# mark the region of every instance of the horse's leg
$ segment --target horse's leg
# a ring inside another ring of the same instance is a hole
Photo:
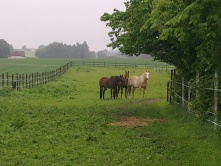
[[[117,86],[115,89],[115,97],[118,98],[120,90],[120,87]]]
[[[111,95],[112,93],[111,97],[112,95],[112,99],[115,99],[115,88],[112,88]]]
[[[144,87],[143,90],[143,99],[145,94],[146,88],[146,87]]]
[[[117,87],[114,87],[113,92],[113,96],[115,100],[117,97]]]
[[[103,100],[104,98],[105,92],[107,89],[108,88],[104,88],[103,91]]]
[[[100,87],[100,99],[102,99],[102,95],[103,91],[102,92],[103,88],[104,87]]]
[[[120,97],[119,96],[118,92],[121,90],[121,87],[116,87],[116,98]]]
[[[134,97],[135,87],[133,85],[132,94],[133,99]]]
[[[142,94],[141,90],[142,92],[142,87],[139,87],[140,97],[141,99],[141,94],[142,96],[141,92]]]
[[[121,97],[122,99],[123,91],[123,87],[120,88],[121,92]]]
[[[118,88],[116,86],[116,98],[118,98]]]
[[[118,86],[117,89],[117,99],[119,96],[120,91],[121,93],[121,86]]]
[[[127,93],[130,98],[131,95],[131,86],[128,86]]]
[[[117,92],[117,96],[119,96],[119,93],[121,88],[119,87],[118,86]]]
[[[127,98],[127,86],[125,86],[125,98]]]
[[[110,89],[110,93],[111,95],[110,99],[112,99],[113,92],[111,87]]]

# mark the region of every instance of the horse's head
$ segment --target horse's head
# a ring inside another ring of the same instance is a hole
[[[148,81],[149,77],[149,72],[147,71],[143,73],[143,75]]]
[[[125,73],[124,78],[127,79],[129,78],[129,71],[125,71]]]
[[[125,84],[127,83],[128,79],[125,78],[125,76],[121,75],[117,78],[119,78],[118,82],[122,82],[120,83]],[[129,77],[128,76],[128,78],[129,78]]]
[[[127,82],[129,78],[129,71],[125,71],[125,73],[124,77],[126,81]]]

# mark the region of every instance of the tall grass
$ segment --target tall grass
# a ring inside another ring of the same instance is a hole
[[[140,98],[137,90],[134,99],[121,99],[113,100],[109,99],[110,94],[108,89],[105,95],[107,99],[103,100],[99,100],[99,89],[98,82],[100,77],[123,74],[126,69],[120,68],[72,67],[66,74],[43,86],[31,89],[24,89],[17,91],[10,89],[4,89],[0,90],[0,149],[0,165],[112,165],[202,165],[217,165],[221,163],[220,138],[212,131],[210,126],[181,110],[166,103],[166,83],[169,77],[169,73],[150,71],[150,77],[145,98]],[[128,117],[134,117],[142,119],[160,119],[145,126],[128,128],[127,127],[111,126],[110,123],[123,121]],[[129,68],[130,75],[141,75],[144,69],[139,69]]]

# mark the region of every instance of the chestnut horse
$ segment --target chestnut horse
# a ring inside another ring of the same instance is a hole
[[[110,88],[111,92],[111,100],[113,96],[114,99],[117,98],[117,84],[120,82],[125,82],[125,80],[123,76],[124,75],[119,75],[121,76],[111,76],[110,78],[106,77],[102,77],[99,82],[100,90],[100,99],[104,98],[105,90],[106,92],[107,88]]]
[[[127,85],[129,77],[129,71],[125,71],[124,78],[125,78],[125,82],[119,82],[117,86],[118,86],[118,96],[120,91],[121,91],[121,99],[122,97],[124,87],[125,89],[125,98],[127,98]]]
[[[134,92],[136,88],[139,88],[140,90],[140,96],[141,94],[141,90],[143,87],[143,98],[144,96],[147,84],[147,80],[149,79],[149,72],[147,71],[145,72],[140,76],[133,76],[129,77],[128,82],[128,88],[127,86],[128,90],[129,96],[131,95],[131,87],[132,89],[132,93],[134,99]]]

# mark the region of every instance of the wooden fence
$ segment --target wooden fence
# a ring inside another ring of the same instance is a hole
[[[132,68],[130,67],[139,68],[143,68],[150,69],[158,71],[171,71],[169,70],[174,69],[174,66],[169,65],[165,64],[167,65],[148,64],[144,64],[130,63],[126,63],[110,62],[97,62],[81,61],[72,61],[71,64],[73,66],[83,66],[100,67],[107,67],[124,68]]]
[[[35,73],[27,74],[21,73],[23,74],[16,73],[18,74],[11,74],[11,75],[7,73],[6,74],[2,73],[1,75],[0,82],[0,88],[4,88],[7,87],[17,89],[26,88],[30,88],[37,87],[40,85],[45,84],[50,81],[64,73],[71,67],[71,62],[68,63],[54,70],[40,73],[39,72]]]
[[[199,72],[196,73],[196,78],[195,87],[191,86],[190,82],[186,83],[185,84],[185,79],[186,78],[182,77],[181,82],[176,82],[176,78],[175,80],[176,75],[176,71],[174,68],[172,71],[171,69],[171,74],[170,81],[168,81],[167,86],[167,101],[171,103],[169,104],[177,104],[182,106],[180,107],[184,108],[186,105],[187,107],[188,112],[191,112],[195,114],[194,110],[191,109],[191,101],[195,99],[196,101],[199,97],[199,85],[200,81]],[[218,92],[220,92],[221,90],[219,89],[218,88],[218,72],[217,70],[214,74],[213,81],[213,88],[202,88],[205,90],[209,91],[213,91],[213,99],[211,99],[211,102],[214,102],[210,105],[213,105],[213,108],[208,108],[208,110],[212,110],[212,112],[210,111],[206,111],[207,114],[212,115],[212,118],[210,119],[205,119],[205,120],[214,124],[214,129],[216,129],[218,125],[220,128],[221,126],[217,121],[218,121],[217,116],[218,118]],[[195,95],[194,93],[195,98],[192,98],[193,94],[193,88],[195,91]],[[175,84],[181,85],[179,86],[175,86]],[[177,87],[179,87],[180,90],[177,89]],[[182,102],[177,102],[180,101]]]
[[[37,87],[40,85],[45,84],[50,81],[64,73],[71,67],[74,66],[80,66],[101,67],[109,67],[124,68],[128,68],[133,67],[138,68],[153,69],[157,71],[169,71],[175,67],[167,65],[162,66],[146,64],[125,63],[109,62],[99,62],[79,61],[71,61],[66,64],[54,70],[40,73],[39,72],[35,73],[27,74],[22,73],[22,74],[17,73],[15,74],[2,73],[0,77],[0,88],[2,88],[7,87],[16,89]]]

